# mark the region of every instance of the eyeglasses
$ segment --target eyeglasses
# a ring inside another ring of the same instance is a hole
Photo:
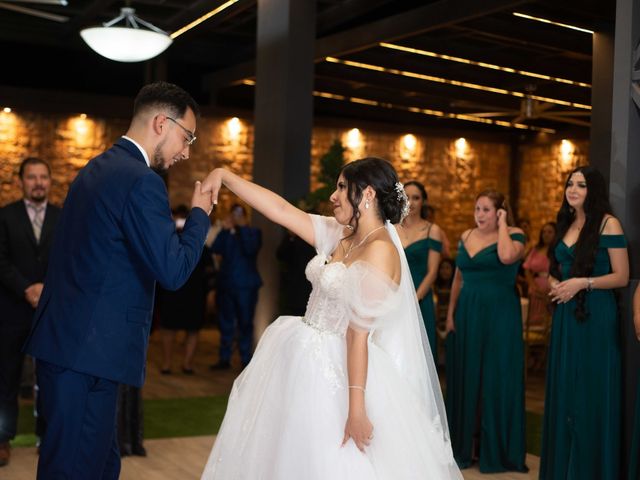
[[[171,117],[167,116],[165,117],[180,127],[187,135],[187,139],[185,139],[185,146],[192,146],[195,141],[197,137],[194,134],[194,133],[189,130],[182,125],[175,119]]]

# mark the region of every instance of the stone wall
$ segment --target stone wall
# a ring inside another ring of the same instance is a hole
[[[376,129],[350,130],[319,125],[314,128],[312,142],[311,186],[316,189],[319,160],[336,138],[346,146],[345,156],[347,161],[366,156],[377,156],[389,159],[395,166],[402,181],[414,179],[424,183],[429,193],[429,203],[436,208],[436,220],[447,234],[453,246],[461,233],[473,224],[473,206],[476,193],[488,187],[507,193],[509,189],[511,147],[507,144],[474,138],[472,133],[465,138],[391,133]],[[33,155],[49,160],[53,168],[52,202],[62,204],[69,185],[78,171],[91,158],[109,147],[127,128],[128,120],[28,113],[0,113],[0,206],[20,198],[21,193],[15,178],[18,166],[24,156]],[[224,166],[250,180],[252,171],[254,132],[250,121],[241,119],[201,118],[197,132],[198,140],[191,151],[191,158],[172,167],[168,176],[168,186],[172,205],[183,203],[189,205],[195,180],[204,178],[213,167]],[[559,140],[547,139],[520,147],[521,163],[519,182],[520,202],[514,206],[520,217],[530,218],[534,238],[543,223],[554,218],[562,197],[562,190],[567,172],[576,166],[587,163],[588,141],[575,141],[569,146]],[[224,189],[220,198],[219,215],[224,215],[235,197]]]

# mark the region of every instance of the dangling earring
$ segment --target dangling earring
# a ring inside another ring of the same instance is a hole
[[[365,209],[369,209],[370,205],[368,200],[366,200],[365,203]]]

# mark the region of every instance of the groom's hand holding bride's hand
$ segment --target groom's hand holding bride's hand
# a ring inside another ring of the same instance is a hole
[[[198,207],[205,211],[208,216],[211,212],[214,204],[211,192],[203,191],[201,182],[197,181],[195,184],[194,191],[192,199],[191,207],[193,208]]]
[[[216,168],[207,176],[202,184],[202,193],[210,193],[212,203],[217,206],[219,192],[222,186],[223,180],[224,169],[220,168]]]

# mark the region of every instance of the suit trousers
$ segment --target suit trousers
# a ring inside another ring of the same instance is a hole
[[[238,345],[242,361],[245,366],[251,360],[253,345],[253,322],[258,296],[258,288],[236,288],[228,289],[219,289],[217,293],[218,311],[218,318],[221,335],[220,360],[224,362],[230,362],[234,337],[237,327],[238,333]]]
[[[116,428],[116,413],[118,384],[113,381],[78,372],[46,362],[37,360],[37,375],[42,407],[41,413],[48,425],[41,444],[37,480],[117,480],[120,472],[120,456]]]
[[[15,438],[17,428],[18,410],[18,398],[22,368],[25,356],[21,349],[29,333],[29,326],[9,324],[0,324],[0,444]]]

